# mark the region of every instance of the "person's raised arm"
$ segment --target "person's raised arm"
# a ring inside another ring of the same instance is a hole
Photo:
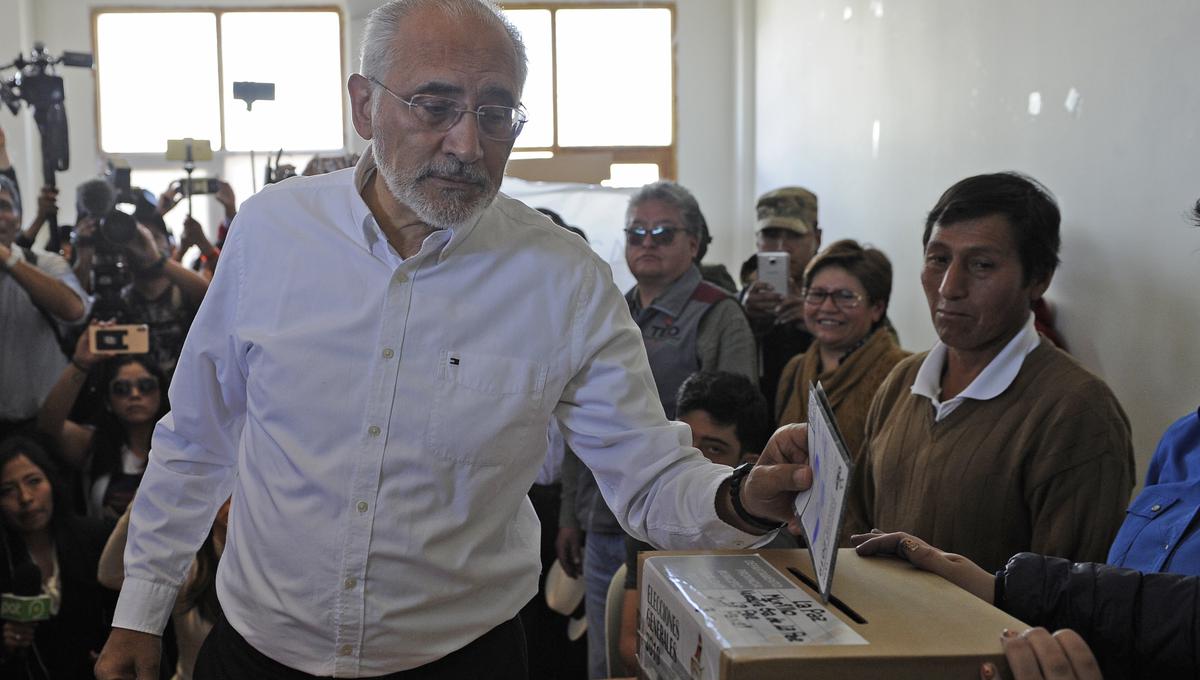
[[[182,291],[184,295],[193,307],[199,306],[209,288],[209,281],[157,250],[153,235],[148,227],[139,223],[138,228],[139,234],[127,248],[133,260],[135,268],[142,271],[152,271],[157,269]]]
[[[36,266],[25,260],[23,251],[17,247],[11,247],[0,244],[0,268],[5,268],[17,283],[23,287],[35,304],[49,312],[52,316],[66,323],[76,323],[83,320],[87,311],[86,303],[75,290],[58,278],[44,272]]]
[[[37,201],[37,211],[34,221],[21,233],[21,239],[28,244],[32,244],[44,225],[52,215],[56,215],[58,210],[56,201],[58,193],[57,188],[47,186],[42,188]]]
[[[55,441],[59,453],[67,464],[75,470],[82,470],[87,462],[87,453],[93,437],[93,430],[69,420],[68,416],[89,374],[103,358],[91,352],[88,332],[83,332],[77,341],[73,356],[48,394],[37,414],[37,428]]]
[[[7,150],[7,137],[2,127],[0,127],[0,173],[8,176],[16,184],[16,176],[13,170],[11,160]]]

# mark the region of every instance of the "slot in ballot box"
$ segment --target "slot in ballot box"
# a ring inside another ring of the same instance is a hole
[[[786,550],[643,553],[639,559],[639,658],[643,680],[753,680],[802,679],[977,680],[981,663],[991,661],[1007,674],[1000,638],[1003,629],[1024,630],[1028,626],[934,574],[918,570],[898,557],[859,557],[852,549],[841,549],[829,602],[821,603],[806,550]]]

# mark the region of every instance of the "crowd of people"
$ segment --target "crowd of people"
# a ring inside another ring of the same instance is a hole
[[[1058,265],[1061,215],[1050,191],[1026,174],[1005,172],[967,177],[944,191],[924,218],[920,283],[938,342],[907,352],[887,314],[894,287],[891,261],[877,249],[848,238],[823,246],[815,193],[786,186],[760,196],[753,219],[756,250],[734,280],[723,267],[702,262],[711,237],[697,197],[674,181],[646,184],[630,198],[623,225],[632,289],[618,292],[582,233],[553,211],[538,212],[496,193],[508,154],[526,118],[519,104],[526,68],[521,37],[494,6],[478,0],[392,0],[370,14],[360,69],[347,83],[355,128],[371,145],[349,168],[274,184],[239,206],[227,183],[215,195],[225,220],[210,232],[189,216],[178,242],[162,220],[183,195],[177,182],[161,193],[114,191],[103,178],[79,186],[79,219],[51,253],[34,245],[57,208],[58,190],[42,189],[30,220],[0,132],[0,590],[14,593],[30,573],[54,604],[49,621],[4,621],[0,676],[100,678],[197,677],[461,677],[484,666],[503,678],[631,675],[638,664],[636,555],[659,548],[797,546],[791,498],[811,484],[804,433],[810,386],[823,384],[854,466],[842,543],[865,555],[894,554],[936,573],[1040,628],[1003,637],[1017,678],[1065,665],[1072,677],[1193,677],[1200,643],[1200,544],[1195,533],[1200,414],[1188,414],[1165,433],[1140,494],[1130,504],[1135,472],[1129,421],[1107,384],[1070,356],[1048,321],[1044,297]],[[538,572],[554,560],[585,584],[586,644],[565,639],[566,620],[535,608]],[[115,323],[147,326],[148,352],[112,355],[92,343]],[[134,229],[126,239],[107,234],[114,204],[125,201]],[[771,283],[758,254],[787,254],[786,285]],[[606,606],[625,566],[620,625],[606,625]]]

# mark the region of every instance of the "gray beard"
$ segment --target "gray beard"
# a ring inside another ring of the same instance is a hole
[[[378,151],[378,145],[373,143],[372,148],[378,172],[394,199],[411,210],[425,224],[435,229],[451,228],[468,222],[489,206],[497,193],[498,187],[492,186],[490,179],[479,166],[464,164],[452,158],[435,160],[414,174],[402,174],[392,167],[387,153]],[[437,192],[432,196],[420,189],[421,181],[438,176],[462,179],[478,184],[483,192],[470,198],[465,198],[452,191]]]

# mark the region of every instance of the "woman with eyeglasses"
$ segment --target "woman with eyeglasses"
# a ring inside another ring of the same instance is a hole
[[[157,363],[149,355],[119,355],[108,359],[93,352],[88,339],[90,333],[84,333],[77,342],[74,355],[47,397],[38,414],[38,428],[55,440],[59,454],[67,465],[84,474],[87,514],[93,517],[119,518],[132,499],[147,464],[153,427],[168,410],[165,378]],[[79,423],[68,419],[74,404],[88,378],[93,375],[104,406],[91,423]]]
[[[37,442],[24,436],[12,436],[0,442],[0,592],[25,596],[29,605],[6,615],[1,622],[0,678],[39,680],[90,677],[95,657],[107,637],[115,595],[101,587],[97,579],[97,568],[102,547],[112,527],[112,522],[75,516],[71,512],[51,459]]]
[[[897,345],[886,316],[892,281],[892,268],[889,260],[880,250],[864,247],[852,240],[841,240],[830,245],[812,258],[803,275],[804,322],[815,340],[807,351],[792,358],[782,371],[776,401],[778,425],[808,421],[809,384],[820,381],[828,397],[851,457],[856,460],[862,443],[867,411],[876,390],[893,367],[908,354]]]

